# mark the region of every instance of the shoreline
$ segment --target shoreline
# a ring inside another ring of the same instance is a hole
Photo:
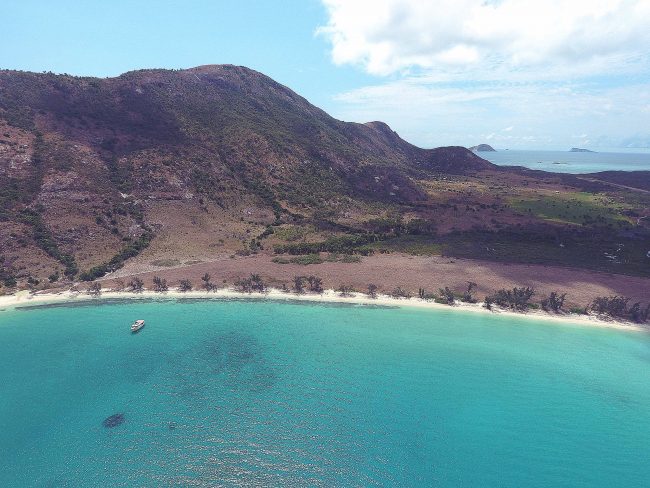
[[[413,297],[400,299],[379,294],[373,299],[362,293],[353,293],[347,297],[342,297],[334,290],[326,290],[321,294],[296,294],[273,288],[264,293],[250,293],[238,292],[228,287],[212,292],[195,290],[186,292],[171,290],[162,293],[146,290],[139,293],[124,291],[103,291],[100,296],[92,296],[82,292],[65,291],[57,293],[40,293],[32,294],[26,290],[10,295],[0,297],[0,313],[8,309],[27,308],[32,305],[62,304],[107,299],[150,299],[161,298],[180,299],[184,298],[221,300],[234,299],[245,299],[287,301],[302,301],[319,303],[346,303],[350,304],[416,308],[434,310],[463,311],[489,315],[496,315],[554,322],[560,324],[567,324],[613,328],[620,330],[650,332],[650,326],[646,324],[638,324],[613,319],[607,320],[594,315],[576,315],[570,314],[556,315],[541,311],[529,311],[524,313],[495,307],[492,311],[485,309],[482,303],[471,303],[457,302],[453,305],[441,304]]]

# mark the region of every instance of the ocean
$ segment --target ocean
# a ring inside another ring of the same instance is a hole
[[[0,311],[0,487],[322,486],[327,487],[379,486],[430,487],[641,487],[650,481],[650,334],[456,311],[355,305],[239,300],[148,300],[142,299]],[[128,325],[138,317],[148,321],[141,333],[131,335]]]
[[[499,150],[495,152],[478,152],[477,155],[497,165],[507,165],[522,166],[533,169],[563,173],[589,173],[614,170],[635,171],[650,171],[650,150],[644,153],[610,152],[594,152],[590,153],[561,151],[534,151],[512,150]]]

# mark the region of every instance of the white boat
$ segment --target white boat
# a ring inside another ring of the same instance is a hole
[[[145,324],[145,321],[143,320],[136,320],[131,326],[131,332],[136,332],[143,328]]]

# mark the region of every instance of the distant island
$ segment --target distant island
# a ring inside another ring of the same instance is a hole
[[[596,152],[583,148],[575,148],[575,147],[570,149],[570,152],[589,152],[587,153]]]
[[[479,152],[497,152],[494,148],[487,144],[479,144],[479,145],[468,148],[472,151]]]

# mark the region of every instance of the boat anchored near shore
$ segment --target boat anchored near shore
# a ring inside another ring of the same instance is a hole
[[[145,321],[143,320],[136,320],[131,326],[131,332],[133,333],[137,332],[144,327],[145,323]]]

